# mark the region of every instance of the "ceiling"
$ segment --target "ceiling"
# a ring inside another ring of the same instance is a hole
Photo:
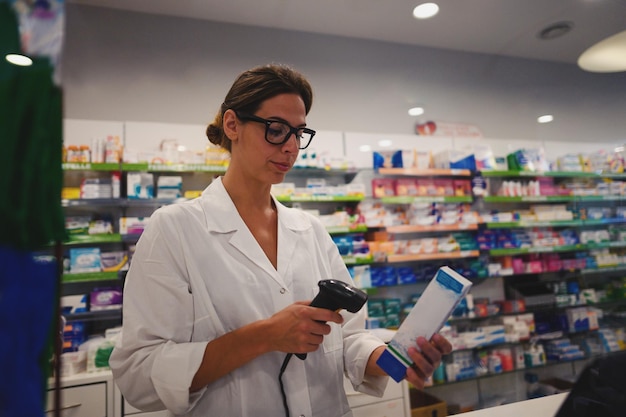
[[[439,14],[432,19],[418,20],[412,17],[412,8],[427,0],[131,0],[65,0],[69,3],[98,6],[133,11],[248,25],[350,37],[430,47],[576,64],[579,55],[595,43],[626,29],[626,0],[435,0],[440,6]],[[568,33],[552,40],[542,40],[537,36],[544,28],[558,22],[571,22],[574,28]]]

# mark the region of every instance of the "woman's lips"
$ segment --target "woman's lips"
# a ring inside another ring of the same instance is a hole
[[[273,163],[278,169],[279,170],[285,172],[289,171],[291,167],[291,164],[289,163],[273,162]]]

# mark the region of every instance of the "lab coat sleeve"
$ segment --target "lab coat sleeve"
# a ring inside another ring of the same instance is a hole
[[[183,247],[180,243],[181,237],[173,220],[157,210],[151,217],[150,222],[138,244],[124,288],[123,330],[110,359],[110,365],[117,385],[128,402],[139,409],[150,411],[166,408],[176,414],[187,413],[199,399],[203,390],[190,394],[189,389],[192,380],[202,360],[207,342],[191,342],[194,320],[193,302],[185,266]]]
[[[366,313],[364,308],[354,314],[343,310],[344,322],[342,326],[344,351],[344,362],[345,372],[353,387],[356,391],[379,397],[383,396],[389,377],[365,375],[368,359],[375,349],[385,344],[382,340],[365,330],[365,323]],[[354,285],[352,278],[335,244],[323,228],[324,233],[318,237],[326,246],[326,250],[334,279],[340,279]]]

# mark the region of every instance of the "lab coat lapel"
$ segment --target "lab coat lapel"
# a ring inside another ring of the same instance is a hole
[[[286,284],[265,254],[256,240],[239,215],[235,206],[223,185],[220,177],[218,177],[206,188],[202,195],[202,203],[209,231],[216,233],[227,234],[231,235],[228,242],[244,256],[265,272],[283,288],[285,288]],[[279,252],[279,270],[281,270],[280,263],[280,249]]]
[[[289,276],[288,272],[290,268],[291,263],[297,259],[297,253],[304,231],[311,228],[311,224],[303,212],[289,209],[283,205],[274,198],[275,204],[278,210],[278,271],[283,276]]]

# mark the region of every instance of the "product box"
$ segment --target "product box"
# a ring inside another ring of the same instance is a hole
[[[105,310],[120,309],[122,308],[123,292],[121,288],[101,288],[103,289],[96,288],[90,294],[90,311],[100,311]]]
[[[446,402],[430,394],[420,390],[410,389],[411,417],[444,417],[448,415]]]
[[[445,266],[438,270],[415,305],[398,330],[396,334],[376,363],[398,383],[405,377],[407,368],[413,364],[408,354],[408,349],[412,346],[417,347],[416,342],[417,337],[422,336],[428,340],[440,330],[458,304],[469,291],[472,285],[470,281],[449,267]]]
[[[100,248],[71,248],[69,252],[70,254],[70,273],[76,273],[99,272],[101,271],[101,265]]]
[[[131,234],[141,234],[145,228],[150,217],[120,217],[119,222],[119,230],[120,234],[124,235]]]

